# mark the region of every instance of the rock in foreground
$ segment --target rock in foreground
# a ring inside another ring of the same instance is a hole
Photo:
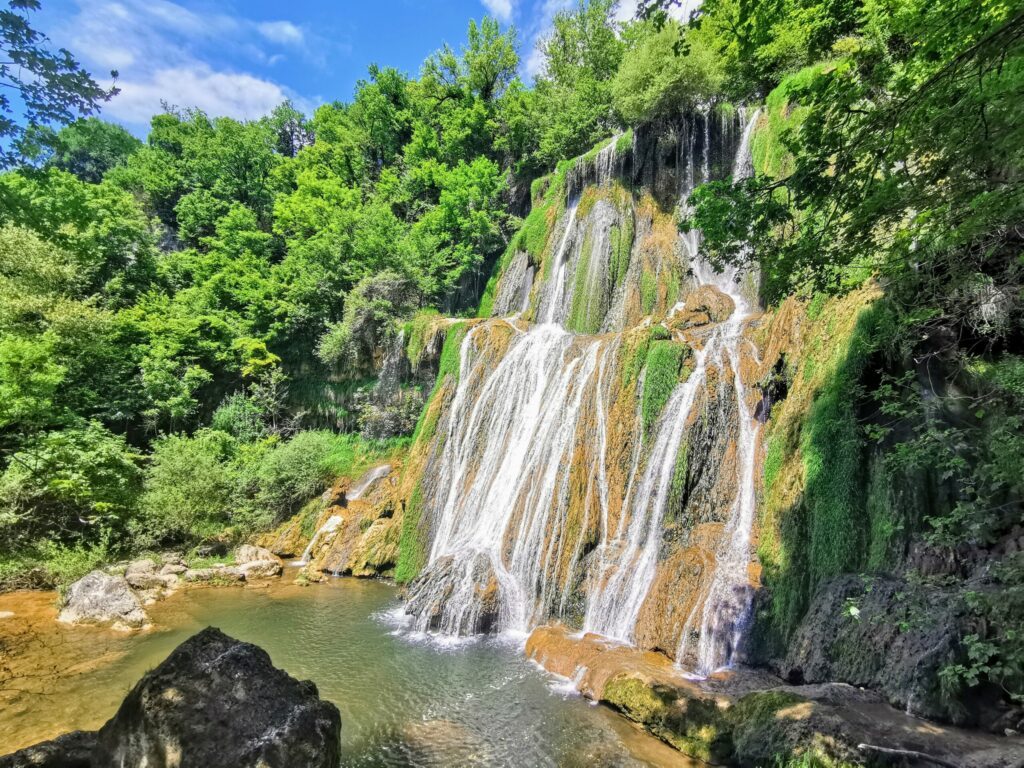
[[[95,734],[71,734],[0,758],[0,768],[25,768],[38,765],[104,768],[111,766],[145,766],[152,768],[336,768],[340,760],[340,713],[334,705],[321,699],[313,682],[300,682],[273,666],[267,653],[257,646],[230,638],[216,628],[207,628],[180,645],[167,659],[141,679],[124,700],[116,714]],[[86,755],[82,746],[92,746]]]
[[[136,629],[146,625],[148,618],[138,598],[124,578],[95,570],[76,582],[69,588],[64,605],[58,617],[59,622],[74,624],[109,624],[117,629]]]

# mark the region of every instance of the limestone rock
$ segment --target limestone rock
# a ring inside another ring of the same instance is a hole
[[[142,559],[133,562],[128,565],[124,574],[124,578],[133,589],[140,590],[160,589],[167,585],[157,569],[156,563],[148,559]]]
[[[197,569],[188,569],[183,575],[184,580],[188,582],[203,582],[224,581],[229,582],[244,581],[245,577],[244,573],[235,567],[222,566],[218,567]]]
[[[246,544],[238,547],[235,551],[235,560],[237,564],[242,565],[249,563],[261,561],[267,561],[280,563],[279,558],[266,548]]]
[[[58,617],[59,622],[73,624],[109,624],[118,629],[136,629],[146,625],[148,618],[138,598],[132,591],[126,579],[96,570],[91,572],[70,587],[63,607]]]
[[[188,569],[187,565],[176,563],[167,563],[162,566],[159,573],[164,576],[171,575],[180,575],[186,572]]]
[[[274,560],[255,560],[236,566],[236,570],[242,573],[246,581],[277,577],[281,575],[283,568],[281,562]]]
[[[132,689],[113,718],[100,730],[92,758],[94,766],[150,766],[156,768],[175,766],[202,766],[206,768],[282,768],[301,765],[310,768],[334,768],[340,761],[340,714],[334,705],[320,699],[314,683],[297,681],[272,665],[269,655],[259,647],[233,639],[214,628],[207,628],[183,643]]]

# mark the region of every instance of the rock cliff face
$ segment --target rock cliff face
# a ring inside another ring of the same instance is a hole
[[[333,704],[320,700],[314,683],[297,681],[272,665],[269,656],[257,646],[235,640],[209,627],[183,643],[154,670],[146,674],[130,692],[113,718],[94,734],[76,733],[0,758],[0,768],[26,768],[39,765],[90,768],[121,766],[232,768],[270,768],[302,765],[311,768],[333,768],[340,763],[340,714]]]

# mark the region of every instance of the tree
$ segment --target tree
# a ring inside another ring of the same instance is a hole
[[[0,168],[9,167],[23,159],[25,148],[20,142],[32,129],[51,124],[67,124],[79,116],[88,116],[97,112],[100,106],[119,92],[116,86],[106,89],[98,85],[66,49],[51,51],[48,47],[48,37],[31,27],[28,14],[42,7],[39,0],[8,0],[8,9],[0,10],[0,50],[4,59],[0,62],[0,84],[8,91],[0,92],[0,162]],[[111,77],[116,79],[117,71],[111,71]]]
[[[617,71],[624,51],[624,44],[618,35],[611,13],[615,4],[614,0],[581,0],[574,11],[561,11],[555,16],[552,33],[538,45],[543,57],[543,72],[538,76],[536,85],[541,121],[539,155],[550,166],[562,159],[583,153],[601,138],[607,136],[617,124],[612,108],[611,82]]]
[[[721,56],[701,37],[701,30],[692,28],[684,31],[677,23],[669,21],[657,29],[646,23],[639,40],[624,56],[611,87],[615,108],[626,124],[635,124],[668,114],[676,114],[701,102],[708,102],[720,93],[725,79]]]
[[[91,117],[76,121],[64,127],[45,143],[52,147],[52,153],[46,162],[47,166],[70,172],[82,180],[91,183],[99,183],[108,170],[125,163],[129,157],[142,146],[142,142],[120,126]]]

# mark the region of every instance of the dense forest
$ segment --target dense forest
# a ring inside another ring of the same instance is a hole
[[[417,340],[415,329],[432,318],[485,314],[502,255],[530,236],[531,185],[610,136],[696,110],[764,106],[752,149],[758,174],[741,182],[715,181],[697,188],[677,226],[703,230],[702,251],[717,265],[751,262],[759,270],[761,301],[768,309],[794,295],[813,307],[873,280],[884,290],[853,355],[827,386],[814,411],[826,460],[808,479],[808,494],[822,500],[810,537],[841,529],[852,509],[849,488],[864,446],[884,453],[889,485],[926,475],[940,491],[916,526],[931,557],[976,566],[979,552],[1020,538],[1024,492],[1024,337],[1022,331],[1024,120],[1024,4],[1016,0],[706,0],[690,19],[677,21],[672,0],[643,3],[635,21],[614,22],[612,0],[585,0],[556,16],[536,81],[522,82],[516,31],[488,18],[471,23],[460,51],[443,45],[415,76],[374,64],[351,96],[303,115],[287,102],[262,119],[242,122],[171,104],[153,120],[145,142],[95,115],[117,90],[106,90],[31,27],[32,1],[12,0],[0,15],[4,56],[35,75],[20,82],[11,64],[0,65],[0,77],[20,95],[1,99],[0,210],[0,582],[7,586],[67,583],[103,561],[165,546],[191,547],[217,535],[237,540],[280,523],[336,476],[408,446],[433,379],[382,376],[390,350]],[[1014,619],[1024,614],[1024,553],[1003,544],[984,575],[1001,586],[996,600],[983,589],[966,591],[976,626],[961,664],[946,669],[949,686],[991,681],[1020,696],[1024,640]],[[830,544],[815,552],[803,580],[860,568],[853,549]],[[769,443],[765,482],[774,471]]]

